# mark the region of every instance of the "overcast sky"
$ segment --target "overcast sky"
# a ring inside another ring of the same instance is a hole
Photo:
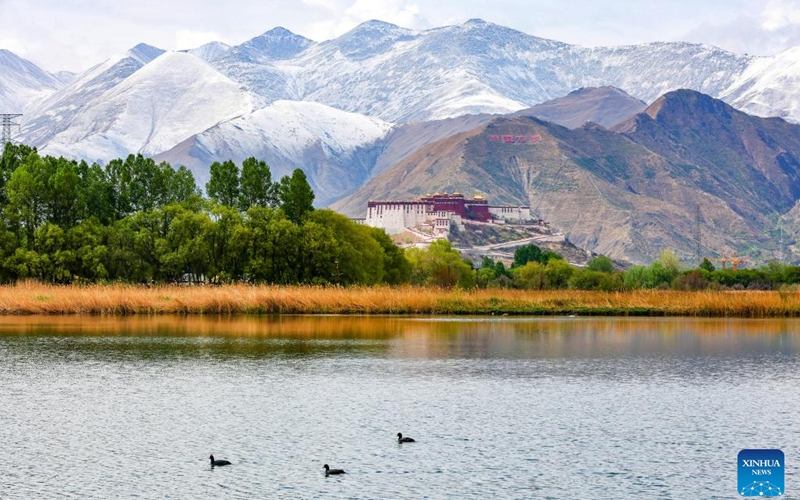
[[[534,35],[585,46],[630,44],[654,41],[687,41],[713,44],[734,52],[769,55],[800,44],[800,0],[552,0],[289,0],[0,0],[0,46],[33,61],[49,71],[81,71],[141,42],[167,49],[187,49],[215,40],[237,45],[278,25],[317,41],[334,38],[366,20],[378,19],[409,28],[422,29],[460,23],[472,18],[480,18]]]

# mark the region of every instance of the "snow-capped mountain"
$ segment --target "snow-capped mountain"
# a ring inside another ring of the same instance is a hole
[[[238,164],[251,155],[264,160],[271,166],[274,179],[290,173],[294,168],[303,167],[317,196],[317,202],[325,204],[360,186],[369,175],[381,148],[376,145],[391,129],[392,125],[379,119],[342,111],[317,103],[290,101],[277,101],[250,114],[221,123],[181,143],[156,157],[158,161],[164,160],[174,164],[182,164],[191,168],[202,186],[208,179],[208,165],[221,158],[232,159]]]
[[[796,92],[800,85],[800,47],[795,47],[772,57],[757,58],[738,77],[728,89],[721,93],[721,98],[740,110],[763,117],[778,116],[794,122],[800,121],[800,95]]]
[[[268,58],[263,62],[248,52],[241,59],[235,49],[226,54],[227,65],[238,59],[249,69],[235,74],[225,71],[229,76],[270,97],[275,94],[275,81],[288,82],[284,88],[293,89],[280,96],[319,102],[341,109],[377,117],[394,122],[419,121],[480,113],[507,113],[562,96],[580,87],[615,86],[644,101],[651,101],[668,90],[690,88],[717,96],[744,71],[753,58],[734,54],[709,46],[685,43],[658,43],[621,47],[583,48],[540,38],[480,20],[471,20],[463,24],[422,31],[414,31],[377,21],[367,22],[336,39],[309,46],[294,58],[279,60]]]
[[[33,103],[56,91],[63,86],[63,80],[59,77],[43,70],[31,62],[18,56],[7,50],[0,49],[0,113],[23,113]]]
[[[126,52],[116,55],[75,77],[70,84],[36,104],[23,118],[21,136],[23,141],[33,146],[42,147],[47,145],[55,136],[70,129],[82,113],[102,103],[104,94],[113,89],[127,78],[163,53],[162,49],[143,44],[139,44]],[[73,131],[73,135],[81,135],[81,131]]]
[[[184,51],[193,55],[207,62],[210,62],[219,58],[229,50],[231,49],[231,46],[222,42],[213,41],[196,48]]]
[[[12,54],[0,51],[0,98],[7,107],[19,102],[25,110],[19,139],[50,153],[100,161],[139,152],[171,158],[193,166],[200,179],[212,161],[257,155],[281,165],[307,166],[318,159],[320,168],[310,176],[323,199],[334,199],[388,166],[373,154],[373,148],[394,147],[386,137],[390,124],[416,123],[465,115],[502,114],[525,109],[584,87],[614,86],[647,103],[668,91],[685,87],[721,98],[748,112],[800,121],[800,101],[793,96],[800,79],[800,48],[767,58],[733,54],[714,47],[679,42],[588,48],[540,38],[477,19],[462,24],[421,31],[406,29],[381,21],[370,21],[333,40],[317,43],[278,27],[234,47],[215,42],[182,53],[169,53],[143,43],[78,75],[55,76],[12,58]],[[402,127],[392,135],[406,137],[405,145],[416,144],[425,140]],[[364,132],[358,142],[347,138],[355,130]],[[302,101],[307,105],[291,105],[285,100]],[[297,135],[285,133],[289,123]]]
[[[240,45],[233,47],[212,61],[212,65],[228,77],[245,85],[248,89],[261,95],[271,101],[282,99],[300,100],[300,96],[295,87],[295,79],[293,75],[296,71],[291,60],[314,44],[314,42],[280,27],[277,27]]]
[[[101,161],[134,153],[153,155],[166,150],[178,143],[221,122],[250,113],[263,104],[263,99],[245,90],[198,58],[189,54],[174,52],[166,52],[103,94],[100,99],[75,114],[69,127],[52,137],[42,148],[43,153]]]

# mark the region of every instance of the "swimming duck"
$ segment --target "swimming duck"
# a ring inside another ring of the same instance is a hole
[[[210,459],[211,465],[212,467],[217,466],[222,466],[231,465],[231,462],[226,460],[215,460],[213,455],[210,455]]]
[[[331,469],[328,464],[324,464],[323,468],[325,469],[325,476],[332,475],[345,474],[345,471],[341,469]]]
[[[413,442],[415,442],[416,441],[412,438],[408,437],[404,437],[403,438],[402,433],[397,433],[398,441],[398,443]]]

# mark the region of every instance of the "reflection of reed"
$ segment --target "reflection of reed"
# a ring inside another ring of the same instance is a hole
[[[7,315],[40,314],[84,314],[107,315],[156,314],[400,314],[550,314],[739,317],[792,317],[800,315],[800,293],[750,291],[728,292],[711,291],[703,292],[643,291],[613,293],[570,291],[477,290],[467,291],[408,287],[336,288],[252,286],[190,287],[165,286],[151,287],[118,285],[81,287],[53,286],[30,283],[22,283],[17,285],[0,287],[0,313]]]
[[[368,352],[395,357],[426,358],[509,358],[520,359],[582,357],[613,357],[635,353],[682,354],[717,354],[741,351],[754,353],[764,349],[797,352],[800,348],[800,319],[607,318],[493,318],[487,317],[465,318],[372,316],[188,316],[163,315],[126,317],[46,316],[6,317],[0,324],[0,336],[112,336],[140,338],[147,342],[114,344],[106,349],[125,350],[140,349],[139,356],[204,355],[211,353],[216,355],[262,357],[275,355],[301,357],[353,352]],[[168,338],[191,337],[202,341],[170,343]],[[220,341],[202,342],[216,337]]]

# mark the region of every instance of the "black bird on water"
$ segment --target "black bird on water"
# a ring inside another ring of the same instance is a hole
[[[412,438],[408,437],[404,437],[403,438],[402,433],[397,433],[398,441],[398,443],[405,443],[410,442],[414,442],[416,441]]]
[[[215,460],[213,455],[210,455],[210,460],[212,468],[213,467],[218,466],[222,466],[231,465],[231,462],[226,460]]]
[[[325,469],[325,476],[332,475],[345,474],[345,471],[341,469],[331,469],[328,464],[324,464],[323,468]]]

